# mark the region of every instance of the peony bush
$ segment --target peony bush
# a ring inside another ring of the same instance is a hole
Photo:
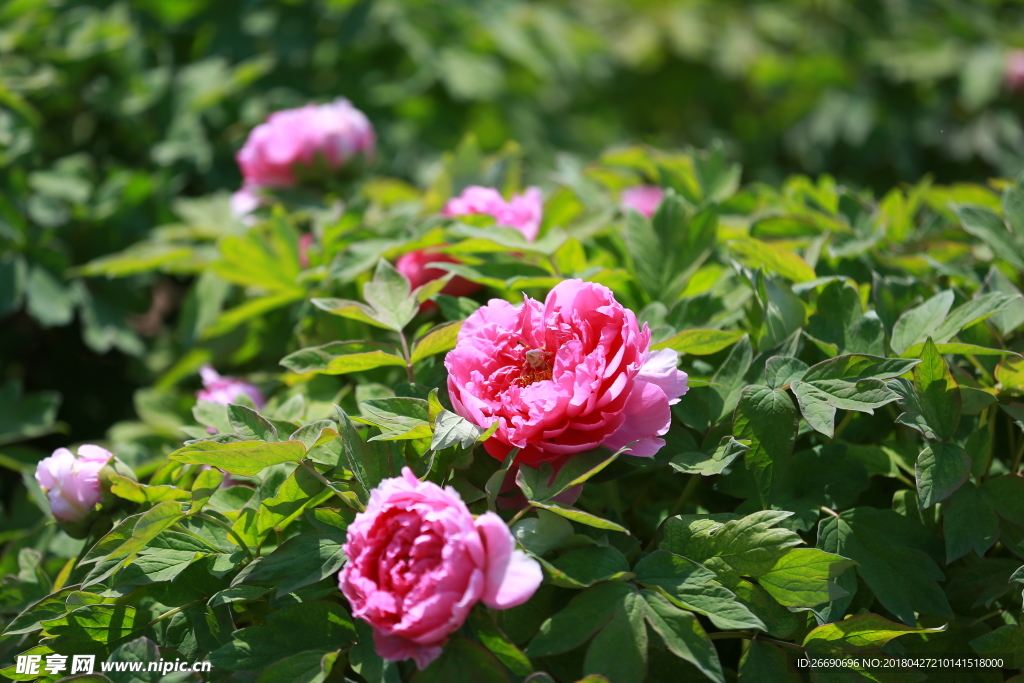
[[[345,100],[275,113],[252,131],[238,155],[242,190],[182,205],[181,222],[85,269],[93,278],[156,274],[187,288],[174,333],[151,356],[158,381],[135,395],[136,418],[115,424],[102,445],[68,443],[37,463],[19,461],[24,486],[3,531],[0,658],[11,680],[59,680],[61,659],[92,655],[99,664],[157,661],[209,662],[211,670],[144,677],[98,666],[89,680],[438,682],[851,681],[969,680],[925,664],[929,658],[970,660],[972,681],[1001,680],[1024,662],[1018,583],[1024,582],[1023,365],[1024,188],[1019,181],[899,188],[878,199],[825,178],[790,177],[780,188],[745,184],[721,148],[675,152],[620,147],[587,164],[564,159],[556,171],[532,169],[526,186],[518,147],[487,156],[469,138],[442,161],[423,187],[373,173],[376,135],[368,119]]]

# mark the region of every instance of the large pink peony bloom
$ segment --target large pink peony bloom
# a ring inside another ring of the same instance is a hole
[[[621,194],[621,199],[624,206],[629,207],[648,217],[653,216],[664,196],[664,190],[660,187],[649,185],[642,185],[623,190]]]
[[[46,494],[54,517],[65,522],[79,522],[88,517],[102,497],[102,493],[99,474],[113,456],[109,451],[94,445],[81,445],[78,450],[78,458],[66,448],[60,448],[54,451],[52,455],[39,462],[34,476]]]
[[[441,214],[450,217],[475,214],[483,214],[493,216],[497,225],[516,228],[530,241],[534,241],[538,234],[543,212],[542,196],[539,188],[530,187],[523,194],[515,195],[507,202],[496,189],[477,186],[471,186],[466,188],[460,196],[448,200]]]
[[[375,146],[375,134],[367,117],[347,100],[340,98],[331,103],[322,105],[309,104],[303,107],[276,112],[270,115],[266,121],[252,130],[244,146],[236,155],[246,185],[260,187],[289,187],[296,183],[295,167],[314,167],[319,161],[334,170],[342,168],[359,156],[372,158]]]
[[[224,405],[235,403],[239,395],[247,395],[253,402],[257,408],[262,408],[266,401],[259,389],[247,382],[231,377],[222,376],[212,367],[207,365],[200,368],[200,373],[204,387],[195,394],[199,400],[207,401]]]
[[[521,449],[515,461],[532,465],[603,446],[616,450],[631,443],[628,454],[651,457],[665,444],[659,437],[670,428],[670,408],[687,389],[687,374],[676,369],[678,354],[673,350],[650,351],[650,331],[639,326],[633,312],[621,306],[607,287],[578,280],[565,280],[552,289],[544,303],[528,298],[519,307],[495,298],[468,317],[461,328],[456,347],[446,355],[449,394],[456,412],[480,427],[498,421],[497,433],[484,444],[492,455],[502,460],[513,446]]]
[[[525,603],[542,583],[542,573],[538,563],[516,549],[513,537],[502,519],[490,511],[474,519],[456,491],[418,480],[409,468],[404,468],[400,477],[383,480],[372,493],[366,511],[359,514],[348,528],[344,549],[349,561],[339,574],[339,586],[351,605],[355,616],[373,625],[376,650],[381,657],[392,661],[413,658],[421,671],[440,655],[449,635],[460,628],[472,607],[479,601],[494,609],[505,609]]]

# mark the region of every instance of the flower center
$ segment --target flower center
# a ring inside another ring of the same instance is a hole
[[[551,362],[553,354],[542,349],[528,349],[524,355],[524,359],[520,375],[518,379],[520,386],[525,387],[536,382],[552,379],[552,366]]]

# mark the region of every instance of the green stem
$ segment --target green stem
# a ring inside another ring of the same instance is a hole
[[[674,503],[668,514],[668,517],[673,517],[681,512],[698,487],[704,475],[696,474],[692,474],[686,484],[680,495]]]
[[[410,350],[405,336],[403,332],[399,332],[403,353],[406,363],[409,382],[413,385],[415,382],[414,373]]]
[[[335,490],[331,482],[305,460],[298,461],[299,466],[303,467],[330,490],[341,500],[345,503],[346,507],[351,506],[351,501],[343,497],[339,492]]]
[[[192,515],[193,517],[205,520],[218,526],[224,529],[227,533],[233,537],[238,544],[246,553],[250,561],[253,561],[255,558],[247,544],[233,528],[225,523],[203,512],[198,512]]]
[[[846,411],[844,416],[835,430],[833,438],[833,442],[839,439],[840,436],[852,419],[855,411]]]

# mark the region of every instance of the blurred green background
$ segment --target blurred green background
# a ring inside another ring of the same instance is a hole
[[[574,158],[588,159],[612,145],[641,142],[668,148],[722,141],[728,157],[743,164],[744,181],[777,182],[791,173],[831,174],[845,184],[877,192],[930,175],[939,183],[1016,175],[1024,153],[1024,98],[1006,71],[1013,48],[1024,45],[1024,5],[1002,0],[869,0],[709,1],[595,0],[532,2],[525,0],[136,0],[131,2],[8,0],[0,4],[0,446],[35,438],[38,449],[101,438],[112,423],[132,417],[134,391],[152,383],[160,360],[162,320],[180,307],[187,281],[153,275],[111,281],[77,277],[75,267],[128,246],[190,209],[179,198],[235,190],[241,181],[232,156],[251,129],[273,110],[346,96],[371,117],[379,135],[379,172],[420,183],[427,182],[441,155],[472,132],[486,152],[514,139],[524,148],[528,178],[544,184],[543,168],[571,172]]]

